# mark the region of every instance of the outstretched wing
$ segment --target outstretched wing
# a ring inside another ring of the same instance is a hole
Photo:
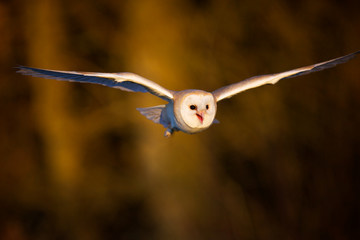
[[[320,63],[288,71],[280,73],[274,74],[265,75],[257,76],[220,88],[212,92],[218,102],[223,99],[232,97],[234,95],[252,88],[258,87],[267,84],[274,84],[283,79],[290,78],[314,72],[333,67],[339,64],[344,63],[353,58],[360,53],[360,51],[358,51],[348,55]]]
[[[100,84],[106,86],[132,92],[148,92],[163,99],[170,102],[173,98],[174,91],[166,89],[159,85],[154,82],[140,76],[132,73],[104,73],[88,72],[66,71],[49,70],[29,67],[19,66],[17,72],[26,75],[32,75],[30,76],[67,81],[80,82]]]

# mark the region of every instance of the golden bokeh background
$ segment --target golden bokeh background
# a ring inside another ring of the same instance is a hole
[[[360,58],[330,70],[279,82],[276,86],[266,86],[248,91],[218,104],[217,119],[222,122],[199,134],[189,135],[179,132],[169,139],[163,137],[164,128],[151,122],[139,114],[135,108],[164,104],[162,100],[149,94],[129,93],[97,85],[62,82],[23,76],[15,73],[17,64],[50,69],[108,72],[134,72],[173,90],[190,88],[210,91],[255,75],[279,72],[335,58],[360,49],[360,1],[312,0],[297,1],[275,0],[236,1],[232,0],[86,0],[14,0],[0,2],[0,159],[0,239],[8,240],[37,239],[240,239],[360,239],[360,139]]]

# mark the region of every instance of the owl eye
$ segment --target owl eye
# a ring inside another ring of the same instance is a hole
[[[209,109],[209,105],[207,103],[206,107],[207,111]]]
[[[194,105],[190,105],[190,109],[192,110],[196,110],[197,107]]]

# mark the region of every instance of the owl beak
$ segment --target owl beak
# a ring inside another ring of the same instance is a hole
[[[203,115],[204,117],[204,112],[202,111],[198,112],[197,111],[196,115],[199,120],[201,123],[202,124],[204,119]]]

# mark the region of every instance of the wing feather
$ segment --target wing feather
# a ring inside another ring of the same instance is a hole
[[[252,88],[258,87],[267,84],[276,84],[280,80],[294,77],[303,75],[333,67],[339,64],[344,63],[353,58],[360,53],[359,51],[334,59],[320,63],[303,67],[288,71],[280,73],[257,76],[229,85],[223,87],[216,90],[212,92],[215,97],[217,101],[232,97],[234,95]]]
[[[51,70],[35,68],[23,66],[18,66],[18,70],[17,72],[25,75],[29,75],[37,77],[67,81],[90,83],[99,84],[110,87],[132,92],[148,92],[163,99],[170,102],[173,98],[174,91],[166,89],[154,82],[135,74],[131,73],[104,73],[88,72],[66,71]]]

